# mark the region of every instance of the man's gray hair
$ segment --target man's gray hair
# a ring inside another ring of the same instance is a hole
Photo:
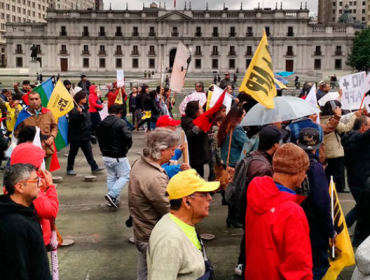
[[[4,184],[5,188],[9,195],[13,195],[15,190],[14,187],[19,182],[27,180],[30,177],[32,172],[36,170],[36,167],[30,164],[15,164],[5,169],[4,176]]]
[[[157,160],[161,159],[161,151],[177,145],[180,138],[178,134],[176,134],[176,132],[169,129],[163,128],[158,128],[148,134],[147,139],[147,145],[149,149],[149,156]]]

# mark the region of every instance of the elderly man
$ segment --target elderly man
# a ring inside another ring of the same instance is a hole
[[[30,164],[15,164],[5,170],[4,177],[4,183],[7,195],[0,195],[0,279],[4,280],[19,279],[51,279],[47,254],[44,244],[42,231],[32,202],[37,198],[40,191],[41,179],[38,175],[34,166]]]
[[[249,185],[247,192],[247,207],[245,223],[246,258],[245,279],[261,280],[272,279],[276,280],[283,279],[297,279],[308,280],[313,278],[312,271],[312,257],[308,223],[304,211],[299,205],[304,199],[296,194],[306,176],[306,172],[309,166],[309,159],[305,151],[294,144],[290,143],[279,147],[273,157],[273,177],[255,177]]]
[[[142,157],[133,164],[131,172],[128,191],[129,195],[129,210],[133,220],[133,224],[135,243],[139,253],[138,258],[138,266],[137,268],[138,280],[147,279],[147,271],[146,254],[149,238],[152,230],[161,217],[169,212],[170,208],[170,204],[165,194],[168,181],[168,177],[161,165],[168,162],[173,155],[179,140],[179,136],[171,130],[164,128],[157,128],[147,136],[148,157]]]
[[[46,168],[49,169],[51,160],[51,156],[54,152],[54,141],[56,138],[58,131],[57,124],[53,115],[51,111],[41,106],[41,98],[38,92],[30,92],[28,97],[29,101],[29,106],[20,113],[19,118],[22,116],[23,121],[19,125],[15,127],[14,134],[16,138],[19,132],[25,127],[30,126],[36,126],[40,128],[42,144],[43,149],[44,149],[46,154],[45,159]]]
[[[157,280],[187,279],[198,279],[206,274],[211,274],[210,264],[205,253],[202,242],[196,231],[195,226],[209,215],[209,209],[212,198],[209,192],[212,192],[219,188],[220,182],[206,182],[198,175],[194,169],[190,169],[174,176],[170,181],[167,188],[167,192],[170,202],[170,213],[162,217],[153,230],[150,238],[148,254],[148,261],[149,279]],[[208,262],[206,267],[205,261]]]

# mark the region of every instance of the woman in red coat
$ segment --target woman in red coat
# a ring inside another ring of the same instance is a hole
[[[101,93],[100,92],[96,85],[92,85],[89,89],[90,92],[89,97],[89,111],[91,118],[92,123],[91,130],[91,135],[96,135],[96,130],[98,125],[101,121],[101,118],[99,113],[103,108],[103,104],[102,106],[100,99],[100,95],[97,93]]]

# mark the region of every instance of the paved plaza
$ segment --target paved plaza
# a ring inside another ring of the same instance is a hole
[[[58,249],[60,273],[60,280],[100,280],[117,279],[132,280],[136,279],[136,272],[137,252],[135,246],[128,241],[133,234],[132,229],[125,226],[125,221],[129,217],[127,195],[127,185],[122,191],[120,208],[115,210],[108,206],[103,196],[107,193],[106,182],[106,174],[97,175],[97,182],[83,182],[84,175],[91,175],[90,169],[81,151],[76,159],[75,170],[78,176],[72,177],[66,175],[66,159],[65,155],[68,151],[68,147],[59,153],[59,159],[63,168],[52,175],[57,176],[63,176],[63,181],[57,187],[60,203],[60,208],[57,223],[58,228],[64,238],[73,238],[75,242],[74,246]],[[217,238],[205,243],[208,254],[214,265],[217,279],[242,279],[234,274],[234,268],[237,261],[242,230],[226,227],[227,207],[221,205],[221,195],[215,195],[211,205],[210,216],[202,221],[198,227],[199,233],[213,233]],[[145,133],[141,131],[133,133],[134,139],[133,147],[128,154],[129,160],[131,164],[137,159],[144,145]],[[339,194],[345,212],[349,211],[354,204],[351,194]],[[340,279],[349,280],[354,267],[345,269]],[[102,160],[98,146],[94,145],[95,160],[102,166]]]

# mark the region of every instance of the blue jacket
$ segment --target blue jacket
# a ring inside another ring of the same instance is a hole
[[[170,163],[166,163],[162,165],[162,167],[166,172],[170,179],[177,174],[177,173],[181,171],[180,165],[170,165]],[[182,151],[176,148],[174,156],[170,159],[172,160],[176,160],[177,161],[182,155]]]
[[[334,231],[333,222],[331,216],[331,208],[328,182],[326,176],[323,166],[319,161],[316,155],[309,153],[308,155],[310,159],[310,166],[307,172],[310,193],[308,197],[301,205],[306,214],[310,229],[310,235],[313,257],[317,251],[325,250],[328,246],[328,239],[334,237]]]
[[[244,130],[241,125],[237,125],[233,131],[231,147],[230,151],[229,166],[234,167],[239,159],[243,149],[244,145],[244,144],[248,139]],[[221,158],[224,164],[228,163],[227,162],[228,151],[229,147],[230,133],[226,136],[225,142],[222,144],[221,151]]]

